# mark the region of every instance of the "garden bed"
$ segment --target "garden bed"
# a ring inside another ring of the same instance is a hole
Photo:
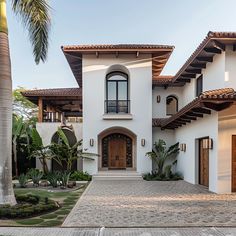
[[[41,200],[46,198],[54,202],[59,203],[60,207],[50,211],[46,211],[39,214],[36,214],[27,218],[25,217],[18,217],[14,219],[0,219],[0,226],[30,226],[45,227],[60,226],[63,222],[66,217],[70,212],[82,194],[85,189],[87,185],[83,185],[78,188],[63,190],[59,188],[57,189],[44,189],[40,187],[36,188],[25,188],[27,189],[19,188],[14,189],[16,195],[23,195],[30,194],[36,196],[40,196]]]

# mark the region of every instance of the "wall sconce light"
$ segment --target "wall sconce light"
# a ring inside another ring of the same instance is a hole
[[[161,96],[159,95],[157,95],[156,100],[157,103],[160,103],[161,99]]]
[[[141,139],[141,145],[144,146],[145,146],[145,139]]]
[[[90,139],[90,146],[94,146],[94,139]]]
[[[213,139],[209,138],[205,138],[207,139],[203,139],[203,149],[213,149]]]
[[[180,151],[186,152],[186,143],[182,143],[181,145],[180,143]]]

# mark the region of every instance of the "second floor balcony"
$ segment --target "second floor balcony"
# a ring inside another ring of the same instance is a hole
[[[117,113],[115,114],[122,113],[130,113],[130,100],[105,100],[105,113]]]

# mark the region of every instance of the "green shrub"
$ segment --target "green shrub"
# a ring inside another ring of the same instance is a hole
[[[35,204],[39,203],[40,197],[35,195],[29,194],[25,194],[27,195],[16,195],[16,198],[17,202],[26,202],[30,203]]]
[[[70,179],[70,180],[77,181],[91,181],[92,178],[91,175],[90,176],[87,172],[79,171],[75,171],[71,174]]]
[[[18,218],[22,218],[29,217],[40,214],[44,212],[47,212],[58,209],[58,207],[59,207],[57,203],[49,199],[48,199],[46,204],[45,199],[41,201],[39,196],[29,194],[27,195],[17,195],[16,198],[18,204],[13,206],[7,205],[2,205],[0,208],[0,218],[5,218],[9,219]]]
[[[183,178],[181,174],[179,173],[178,172],[173,174],[172,172],[169,172],[169,167],[166,171],[166,174],[164,174],[160,175],[155,172],[150,173],[143,175],[143,179],[149,181],[173,181],[182,180]]]
[[[21,188],[26,188],[26,186],[28,182],[28,175],[25,174],[21,174],[18,179],[19,183]]]
[[[44,174],[43,173],[43,172],[37,169],[30,169],[28,173],[29,177],[32,179],[34,186],[39,186],[39,182],[42,178]]]

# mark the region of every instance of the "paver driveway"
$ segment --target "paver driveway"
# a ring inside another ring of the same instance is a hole
[[[128,181],[124,180],[120,181],[111,180],[97,180],[92,182],[65,221],[63,227],[99,227],[103,226],[108,227],[174,227],[197,226],[236,226],[236,194],[228,194],[219,195],[211,193],[201,186],[188,184],[184,181],[166,182]]]

